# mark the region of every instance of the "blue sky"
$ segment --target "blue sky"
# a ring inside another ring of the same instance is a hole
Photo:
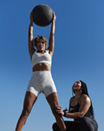
[[[55,82],[57,88],[60,104],[63,109],[68,106],[69,100],[72,95],[72,84],[77,80],[84,80],[87,84],[89,93],[91,97],[93,104],[95,113],[95,117],[98,123],[99,127],[99,131],[104,131],[104,116],[103,118],[104,103],[102,100],[104,97],[103,93],[104,91],[103,85],[104,79],[104,0],[62,0],[58,1],[54,0],[45,1],[39,0],[31,0],[27,1],[23,0],[13,1],[14,0],[5,1],[1,0],[0,3],[0,87],[1,91],[0,98],[0,130],[5,131],[13,131],[15,128],[18,119],[21,113],[22,109],[23,102],[27,85],[32,73],[31,64],[30,58],[28,52],[28,35],[29,17],[30,13],[34,6],[41,4],[46,4],[50,6],[54,10],[56,14],[56,22],[55,45],[55,49],[53,58],[52,71],[53,78]],[[51,131],[52,124],[55,120],[52,114],[49,106],[43,94],[41,94],[33,108],[31,113],[22,131],[31,131],[35,130],[40,131]],[[34,25],[34,37],[38,34],[42,35],[49,39],[50,25],[46,27],[41,27]]]

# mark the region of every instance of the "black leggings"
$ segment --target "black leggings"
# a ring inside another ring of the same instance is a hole
[[[96,121],[92,119],[88,118],[82,118],[81,120],[80,118],[78,122],[72,121],[64,121],[67,129],[67,131],[98,131],[98,127]],[[54,123],[52,129],[53,127],[53,131],[60,131],[60,130],[56,123]]]
[[[79,131],[78,123],[71,121],[64,121],[67,129],[67,131],[71,130],[69,131]],[[53,127],[53,131],[60,131],[60,130],[56,123],[54,123],[52,129]]]

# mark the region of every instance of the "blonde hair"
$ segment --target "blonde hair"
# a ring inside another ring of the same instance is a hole
[[[35,47],[37,43],[41,41],[44,41],[45,43],[45,48],[47,48],[47,39],[43,36],[41,36],[37,35],[35,39],[33,40]]]

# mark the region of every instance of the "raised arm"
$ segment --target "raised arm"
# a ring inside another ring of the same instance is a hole
[[[32,60],[32,56],[35,50],[34,48],[33,41],[33,16],[31,12],[30,19],[30,23],[28,33],[28,45],[29,53]]]
[[[56,17],[54,12],[53,14],[53,18],[52,22],[50,35],[49,42],[49,49],[48,47],[49,52],[51,55],[52,57],[54,50],[54,39],[55,29],[55,25]]]

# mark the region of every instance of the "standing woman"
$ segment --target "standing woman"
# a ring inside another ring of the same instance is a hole
[[[49,41],[49,45],[48,49],[46,49],[47,45],[47,41],[45,37],[41,36],[38,35],[34,40],[33,37],[33,16],[31,12],[30,18],[29,33],[28,44],[29,52],[32,63],[32,76],[29,82],[28,88],[25,96],[23,109],[21,115],[19,119],[16,127],[16,131],[21,131],[23,126],[25,123],[28,116],[29,115],[34,104],[35,103],[38,96],[41,92],[45,94],[47,100],[56,119],[56,121],[61,131],[66,131],[66,127],[62,118],[56,111],[57,107],[59,106],[59,102],[56,89],[54,82],[52,78],[51,71],[51,67],[52,59],[54,48],[54,39],[55,27],[55,23],[56,17],[54,13],[53,14],[53,18],[51,28],[50,36]],[[35,44],[35,49],[34,47]]]
[[[73,86],[72,85],[72,90],[75,95],[72,97],[71,97],[69,105],[69,111],[66,110],[62,111],[60,107],[57,108],[57,112],[61,114],[63,116],[67,118],[72,118],[75,120],[73,121],[65,121],[65,126],[66,124],[67,131],[97,131],[98,129],[97,123],[96,122],[94,118],[94,115],[92,103],[90,97],[89,97],[87,88],[86,84],[82,81],[81,80],[76,82],[75,82]],[[55,124],[57,123],[53,124],[53,131],[60,131],[60,130],[57,124]]]

